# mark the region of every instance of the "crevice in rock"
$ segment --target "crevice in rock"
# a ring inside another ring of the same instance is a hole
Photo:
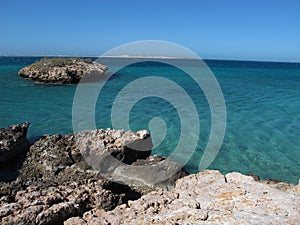
[[[224,179],[225,183],[228,183],[226,176],[224,176]]]

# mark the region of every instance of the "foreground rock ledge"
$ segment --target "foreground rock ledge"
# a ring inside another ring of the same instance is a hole
[[[20,224],[24,225],[41,224],[61,224],[70,217],[82,215],[82,213],[94,208],[107,210],[111,210],[118,205],[127,203],[129,199],[134,200],[141,196],[124,185],[118,184],[108,180],[92,174],[79,173],[75,175],[67,177],[36,181],[30,182],[26,180],[19,179],[10,183],[2,183],[0,187],[0,224]]]
[[[175,186],[175,181],[179,178],[187,175],[184,169],[177,163],[159,156],[150,156],[153,145],[150,134],[145,129],[138,132],[108,129],[84,131],[72,134],[60,135],[47,135],[43,136],[31,146],[23,165],[19,172],[19,178],[28,180],[60,178],[71,175],[76,176],[80,173],[95,173],[100,174],[111,180],[128,185],[141,193],[145,193],[156,188],[165,190],[170,189]]]
[[[211,171],[207,170],[196,174],[187,176],[176,181],[176,188],[171,191],[159,192],[152,192],[143,196],[139,199],[135,201],[129,201],[127,205],[120,205],[113,210],[107,212],[100,209],[94,209],[84,214],[83,217],[73,217],[64,222],[65,225],[100,224],[110,224],[114,225],[121,224],[224,224],[300,224],[300,184],[292,186],[290,192],[284,192],[261,183],[255,181],[252,177],[243,175],[239,173],[230,173],[224,176],[218,171]]]
[[[224,176],[218,171],[204,171],[194,175],[186,176],[186,172],[176,163],[158,156],[150,156],[152,146],[151,137],[147,131],[140,131],[136,132],[120,130],[98,130],[87,131],[66,135],[45,135],[31,146],[16,181],[0,183],[0,224],[171,224],[296,224],[300,224],[300,184],[296,185],[266,181],[255,181],[252,176],[246,176],[239,173],[231,173]],[[22,138],[26,138],[26,132],[29,124],[23,124],[9,127]],[[87,164],[86,160],[101,171],[117,182],[105,178]],[[157,183],[159,177],[168,179],[162,182]],[[8,130],[4,129],[5,137],[11,135],[5,135]],[[175,180],[177,184],[173,187]]]
[[[186,174],[182,168],[177,164],[158,156],[150,156],[152,145],[151,137],[148,132],[144,130],[136,132],[120,130],[100,129],[65,135],[44,135],[30,147],[16,181],[0,183],[0,224],[61,224],[71,217],[82,217],[83,213],[95,209],[112,210],[118,205],[127,204],[129,200],[134,200],[140,198],[141,194],[153,190],[159,181],[159,189],[168,189],[173,186],[176,179]],[[128,171],[128,166],[134,164],[142,168],[140,172]],[[171,172],[178,172],[169,177],[164,177]],[[158,180],[152,177],[158,177],[163,178]],[[162,170],[161,175],[159,171],[155,167]],[[118,174],[113,173],[118,168]],[[164,160],[168,163],[163,164]]]
[[[21,69],[18,73],[21,77],[32,80],[37,83],[63,84],[67,84],[78,83],[82,77],[86,75],[91,74],[98,76],[103,76],[108,67],[105,66],[96,62],[94,62],[90,59],[76,58],[44,58],[39,61]]]

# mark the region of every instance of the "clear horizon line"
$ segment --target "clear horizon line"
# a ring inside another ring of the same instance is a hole
[[[94,57],[101,58],[148,58],[152,58],[173,59],[191,59],[189,60],[195,59],[199,59],[197,58],[180,57],[172,56],[167,56],[137,55],[127,55],[111,56],[95,55],[75,54],[0,54],[0,57],[91,57],[96,58]],[[230,61],[235,61],[256,62],[261,62],[292,63],[300,63],[300,61],[288,61],[284,60],[268,59],[246,59],[226,58],[199,58],[203,60]]]

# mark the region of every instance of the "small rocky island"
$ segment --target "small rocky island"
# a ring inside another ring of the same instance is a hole
[[[60,57],[58,58],[44,58],[39,61],[34,63],[19,70],[18,74],[25,79],[29,79],[37,83],[62,84],[71,84],[78,83],[82,77],[86,75],[92,73],[101,76],[103,76],[108,67],[94,61],[90,58],[64,58]]]
[[[150,134],[144,130],[136,132],[120,130],[104,129],[85,131],[69,134],[44,135],[32,145],[25,139],[29,122],[0,129],[0,172],[15,160],[19,160],[17,179],[9,181],[0,180],[0,224],[55,224],[74,225],[97,224],[115,225],[124,224],[272,224],[300,224],[300,185],[289,184],[278,181],[267,180],[261,181],[258,176],[246,176],[235,172],[223,175],[219,171],[209,170],[190,175],[177,163],[165,158],[151,154],[152,143]],[[23,155],[23,160],[17,159]]]

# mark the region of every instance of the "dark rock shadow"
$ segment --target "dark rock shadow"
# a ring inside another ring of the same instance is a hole
[[[1,164],[0,167],[0,182],[11,182],[16,180],[19,174],[19,170],[20,170],[24,162],[26,157],[26,153],[23,153],[15,159],[9,161]]]

